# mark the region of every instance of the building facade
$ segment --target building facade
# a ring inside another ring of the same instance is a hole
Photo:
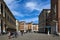
[[[50,13],[50,9],[43,9],[38,18],[39,18],[39,25],[38,23],[39,27],[39,32],[43,33],[47,33],[49,29],[51,31],[50,25],[48,21],[48,17]]]
[[[27,27],[27,31],[30,32],[32,32],[32,25],[33,25],[31,21],[30,23],[26,23]]]
[[[19,21],[19,30],[21,31],[28,32],[32,32],[32,26],[33,26],[32,22],[26,23],[25,21],[21,21],[20,23]]]
[[[38,32],[38,24],[33,24],[32,27],[32,32]]]
[[[20,21],[16,20],[16,31],[19,32],[20,32],[19,29],[19,22]]]
[[[38,24],[33,24],[32,22],[26,23],[25,21],[21,21],[20,23],[19,21],[19,25],[18,30],[25,32],[38,32]]]
[[[60,35],[60,0],[51,0],[51,13],[50,17],[51,15],[51,21],[53,27],[54,25],[55,30],[52,32],[56,31],[55,32]]]
[[[0,0],[0,33],[4,33],[7,32],[8,27],[10,29],[11,28],[12,29],[16,29],[16,20],[9,9],[6,4],[3,0]]]
[[[19,30],[25,32],[26,32],[26,25],[25,21],[21,21],[20,23],[19,21]]]

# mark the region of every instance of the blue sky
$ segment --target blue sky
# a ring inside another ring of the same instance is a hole
[[[42,10],[43,9],[50,9],[50,0],[4,0],[11,11],[15,17],[18,21],[22,21],[31,22],[32,21],[34,23],[38,23],[38,17],[40,13]]]

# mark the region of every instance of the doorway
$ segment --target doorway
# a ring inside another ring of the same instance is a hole
[[[49,28],[45,28],[45,33],[48,34],[48,30],[50,35],[51,33],[51,27]]]

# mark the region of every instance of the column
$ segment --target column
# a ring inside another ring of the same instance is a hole
[[[56,22],[56,33],[58,33],[58,22]]]
[[[3,33],[3,21],[1,19],[1,33]]]
[[[1,18],[0,20],[0,35],[1,33]]]
[[[50,32],[49,28],[48,27],[48,35],[50,35],[49,31]]]

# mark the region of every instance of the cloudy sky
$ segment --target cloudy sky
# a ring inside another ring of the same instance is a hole
[[[30,22],[33,21],[33,23],[38,23],[38,16],[42,10],[43,9],[50,9],[50,0],[4,0],[11,11],[17,20],[22,21]]]

